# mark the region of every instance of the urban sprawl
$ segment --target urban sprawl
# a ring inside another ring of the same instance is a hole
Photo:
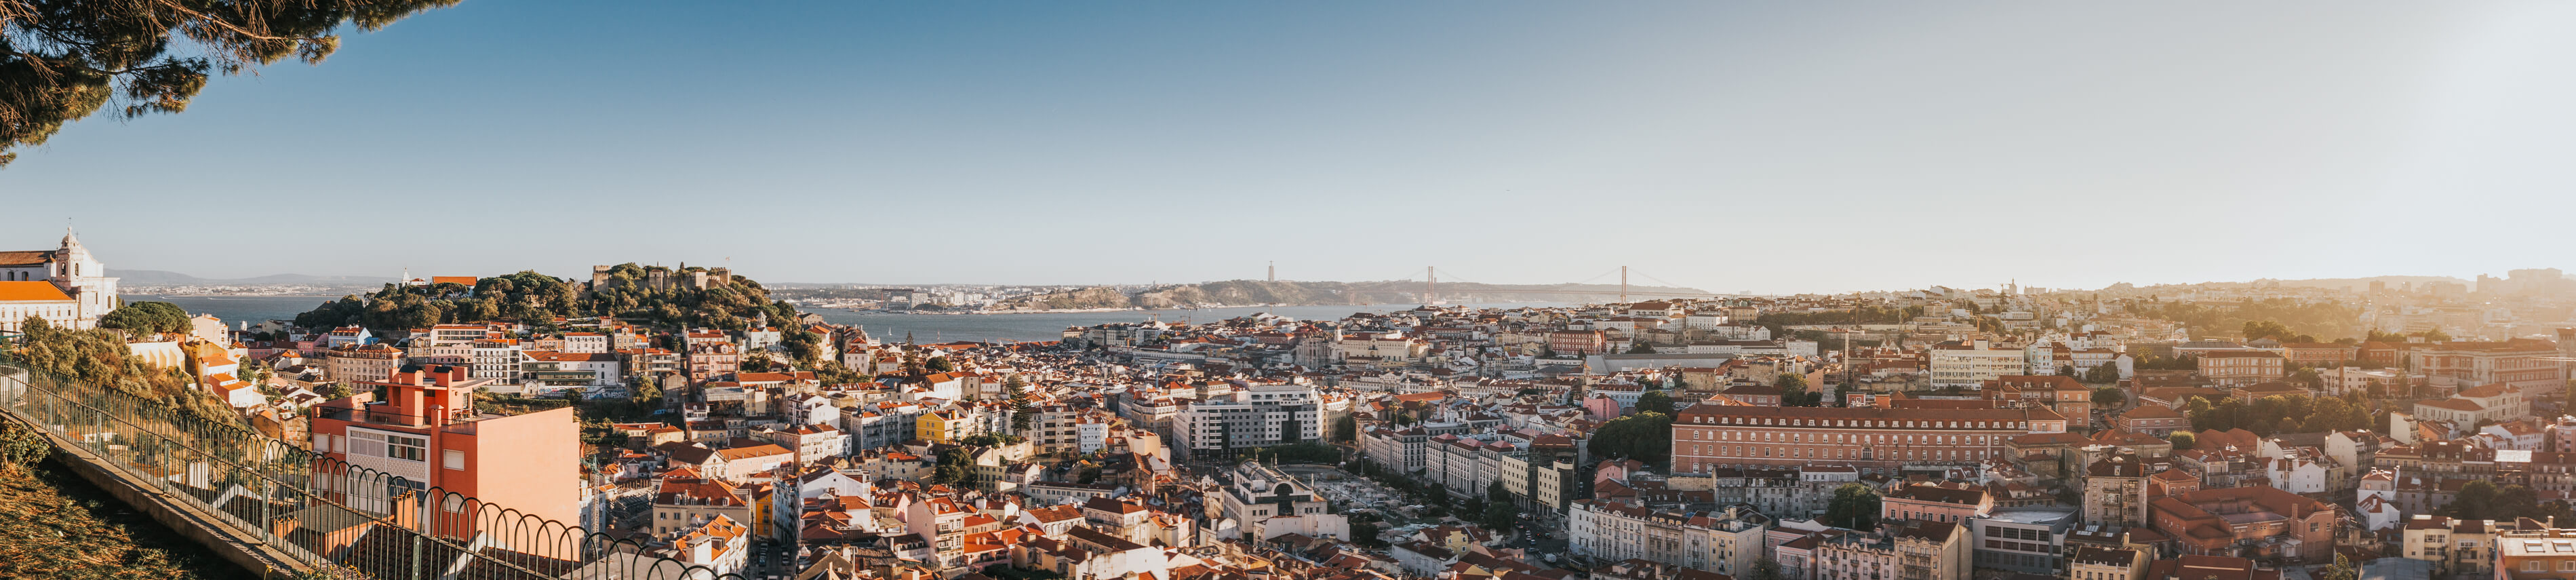
[[[2565,414],[2576,347],[2576,284],[2554,269],[2474,281],[2209,284],[2076,290],[1993,286],[1789,296],[1628,301],[1565,307],[1477,308],[1438,305],[1324,321],[1256,315],[1191,325],[1154,320],[1067,328],[1056,341],[922,343],[822,321],[724,268],[600,266],[585,280],[522,274],[411,279],[286,320],[227,321],[118,298],[117,281],[69,234],[56,249],[0,253],[0,331],[33,345],[68,330],[123,329],[128,357],[183,372],[192,388],[261,430],[334,460],[618,538],[658,555],[746,577],[1139,580],[2317,579],[2534,576],[2576,569],[2576,466],[2576,418]]]

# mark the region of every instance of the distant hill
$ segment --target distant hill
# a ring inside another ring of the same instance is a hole
[[[1038,310],[1136,307],[1154,309],[1206,306],[1386,304],[1420,301],[1423,283],[1411,281],[1343,282],[1230,280],[1165,286],[1129,294],[1110,287],[1097,287],[1025,297],[998,306],[1005,310]],[[1441,300],[1453,303],[1531,302],[1587,302],[1608,300],[1617,297],[1618,285],[1504,285],[1461,282],[1440,285]],[[1633,285],[1629,290],[1639,293],[1707,293],[1699,289]],[[1634,296],[1641,301],[1650,297]]]
[[[2364,290],[2373,281],[2383,282],[2392,288],[2407,284],[2422,284],[2432,282],[2471,284],[2472,280],[2441,276],[2415,276],[2391,275],[2359,278],[2332,278],[2289,280],[2275,279],[2262,279],[2244,282],[2208,282],[2188,284],[2170,284],[2174,286],[2192,286],[2222,288],[2253,287],[2269,282],[2274,282],[2283,287],[2306,287],[2311,288]]]
[[[298,274],[279,274],[237,279],[211,279],[175,272],[155,270],[134,270],[109,268],[108,275],[120,278],[120,285],[131,286],[231,285],[376,285],[395,281],[391,277],[371,276],[321,276]]]

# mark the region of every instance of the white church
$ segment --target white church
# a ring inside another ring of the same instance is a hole
[[[22,321],[31,316],[40,317],[57,327],[85,329],[94,327],[99,319],[120,304],[117,278],[107,277],[104,267],[92,257],[67,228],[60,247],[52,250],[0,251],[0,333],[17,333]]]

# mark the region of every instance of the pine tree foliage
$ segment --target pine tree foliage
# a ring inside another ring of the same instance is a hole
[[[215,73],[230,75],[291,58],[316,65],[337,49],[344,25],[371,32],[420,11],[457,4],[458,0],[0,0],[0,167],[15,159],[18,147],[42,144],[65,125],[105,110],[118,119],[183,111]]]

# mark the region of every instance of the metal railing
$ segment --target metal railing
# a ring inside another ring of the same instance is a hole
[[[622,539],[572,523],[547,519],[340,461],[247,427],[190,414],[170,403],[40,372],[0,352],[0,411],[42,428],[97,457],[97,468],[142,488],[158,490],[173,501],[205,513],[303,564],[389,580],[573,579],[590,580],[742,580],[738,567],[752,548],[749,537],[736,539],[696,557],[707,559],[696,564],[671,557],[675,550],[650,540]]]

